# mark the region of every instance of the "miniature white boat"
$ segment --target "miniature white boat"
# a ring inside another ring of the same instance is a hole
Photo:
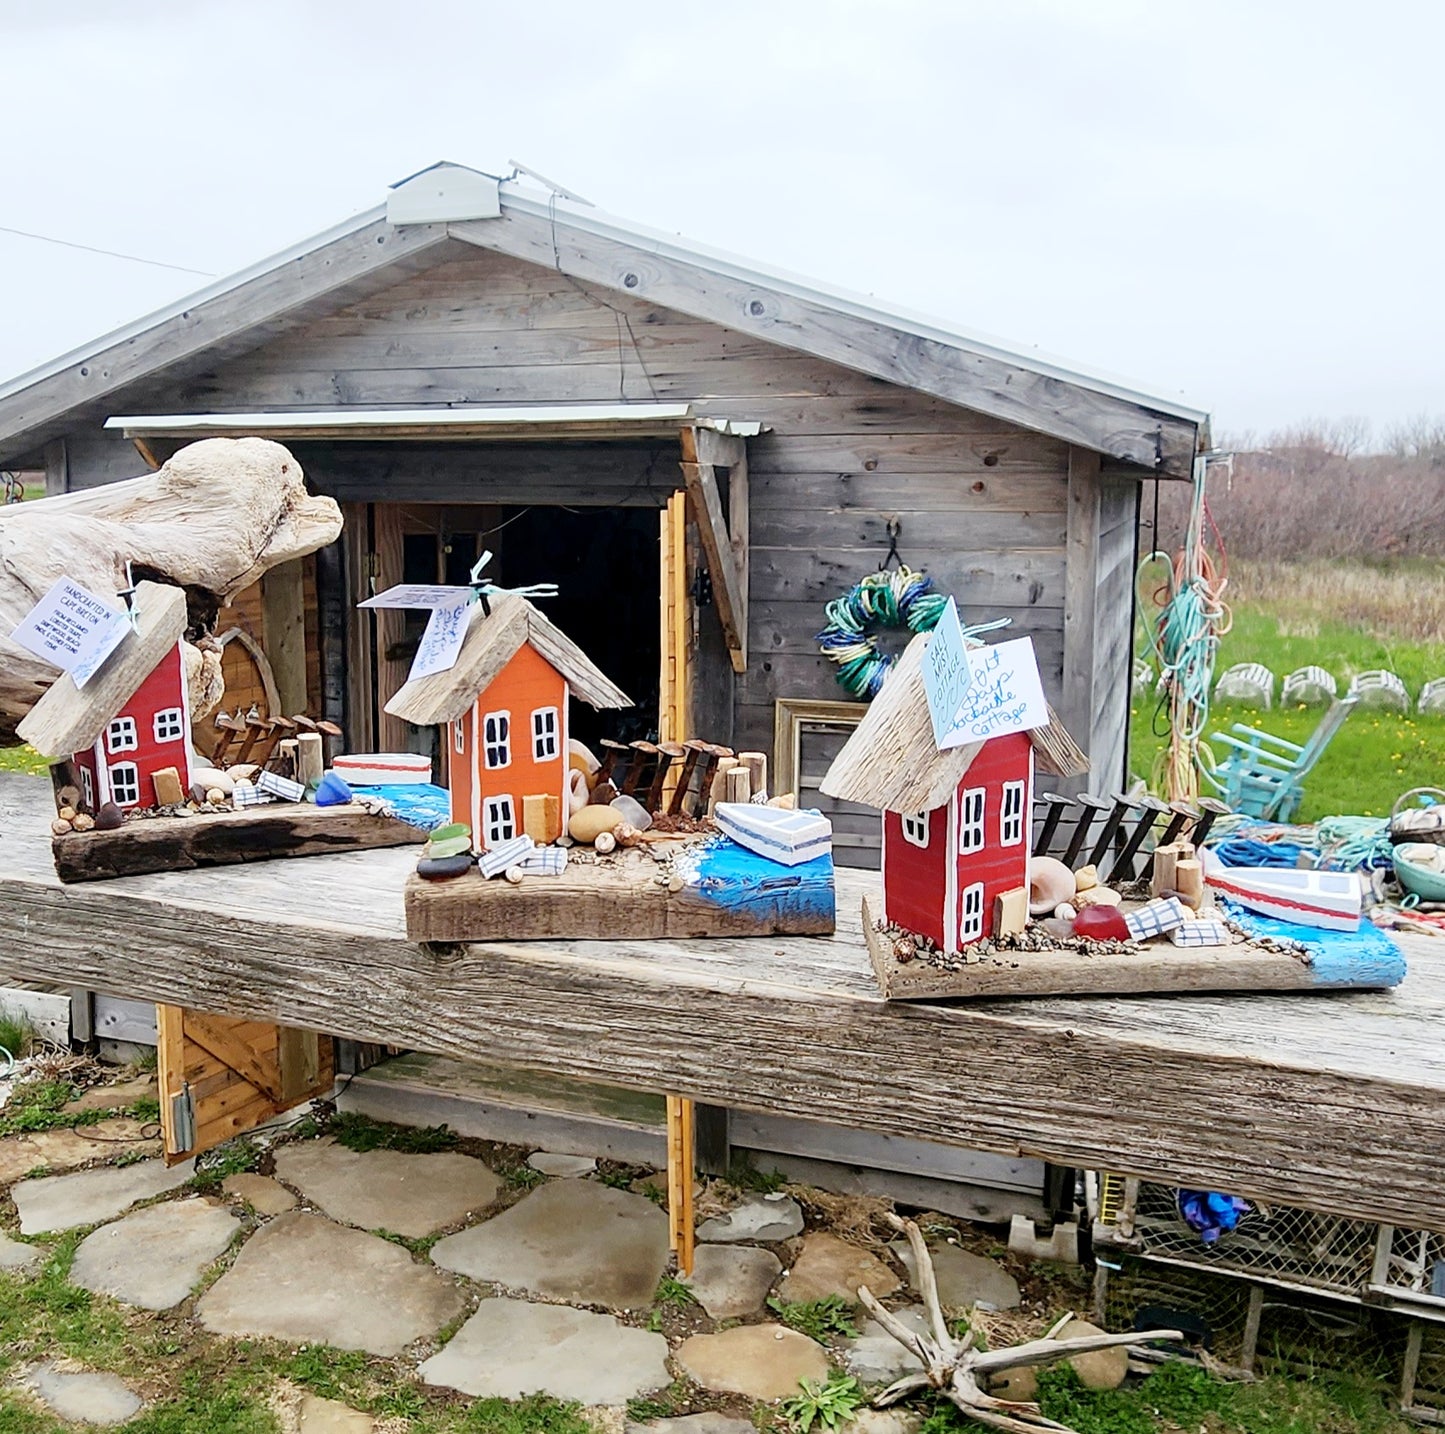
[[[750,803],[719,803],[715,809],[714,818],[719,828],[730,838],[756,854],[788,866],[801,864],[831,851],[832,830],[830,821],[817,812],[776,808]]]
[[[426,783],[431,781],[432,763],[428,756],[410,753],[362,753],[338,755],[332,763],[333,770],[352,786],[373,786],[395,784]]]
[[[1358,927],[1362,904],[1362,889],[1358,878],[1352,873],[1266,867],[1234,868],[1214,865],[1205,877],[1212,888],[1248,909],[1284,921],[1326,929],[1354,932]]]

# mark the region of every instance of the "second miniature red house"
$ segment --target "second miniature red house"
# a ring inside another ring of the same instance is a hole
[[[936,746],[920,669],[927,635],[914,639],[825,776],[821,789],[827,795],[882,808],[884,919],[950,953],[992,934],[995,899],[1028,884],[1034,775],[1037,766],[1056,776],[1073,777],[1087,771],[1087,761],[1057,720],[1030,732],[1001,734],[982,743],[941,751]]]
[[[418,725],[444,725],[452,819],[470,825],[475,845],[484,851],[525,832],[540,844],[555,841],[567,824],[568,702],[572,695],[599,709],[628,707],[632,702],[566,636],[527,600],[510,593],[490,597],[490,616],[474,603],[458,660],[450,669],[408,681],[386,704],[386,712]]]
[[[181,649],[187,618],[185,595],[178,587],[142,582],[134,594],[135,625],[82,689],[66,674],[60,675],[18,727],[18,734],[52,762],[72,761],[79,777],[85,809],[92,812],[109,801],[123,809],[147,809],[162,804],[163,794],[156,793],[155,774],[168,768],[175,772],[182,795],[189,795],[192,767],[189,705]]]

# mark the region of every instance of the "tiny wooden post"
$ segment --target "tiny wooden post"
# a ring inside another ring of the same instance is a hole
[[[768,791],[768,759],[765,753],[757,751],[739,752],[739,759],[749,770],[751,795],[755,797]]]
[[[1202,865],[1198,859],[1190,857],[1177,860],[1175,866],[1175,875],[1176,889],[1183,901],[1195,911],[1199,910],[1203,897],[1203,876]]]
[[[726,772],[739,766],[738,758],[729,755],[718,758],[709,789],[700,794],[704,800],[704,811],[697,814],[711,816],[717,802],[727,800]]]
[[[308,786],[319,781],[324,773],[325,762],[324,755],[324,739],[318,731],[301,732],[296,739],[297,751],[297,780]]]
[[[728,803],[750,803],[752,793],[751,776],[747,766],[740,763],[724,772],[724,797]]]
[[[685,1276],[692,1275],[694,1259],[693,1181],[694,1177],[694,1105],[692,1099],[668,1094],[666,1098],[667,1121],[669,1245],[676,1255],[679,1272]]]
[[[1171,843],[1156,848],[1153,854],[1152,867],[1150,874],[1151,896],[1157,896],[1164,891],[1176,890],[1176,867],[1180,854],[1179,844]]]
[[[269,768],[284,776],[296,779],[299,766],[299,752],[297,738],[284,738],[278,742],[267,764]]]

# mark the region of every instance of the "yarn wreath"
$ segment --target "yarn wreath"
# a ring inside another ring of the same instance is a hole
[[[934,629],[947,606],[948,597],[934,590],[932,579],[901,565],[897,570],[873,572],[824,607],[828,625],[816,636],[823,654],[837,666],[836,679],[852,696],[870,701],[880,689],[896,658],[880,651],[875,634],[878,630],[906,628],[916,634]]]

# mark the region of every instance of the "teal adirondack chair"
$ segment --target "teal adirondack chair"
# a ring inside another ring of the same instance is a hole
[[[1210,779],[1231,809],[1244,815],[1282,822],[1292,821],[1303,795],[1303,783],[1349,715],[1359,698],[1348,697],[1334,701],[1303,746],[1237,722],[1228,733],[1212,733],[1210,740],[1229,748],[1231,753],[1217,765]]]

